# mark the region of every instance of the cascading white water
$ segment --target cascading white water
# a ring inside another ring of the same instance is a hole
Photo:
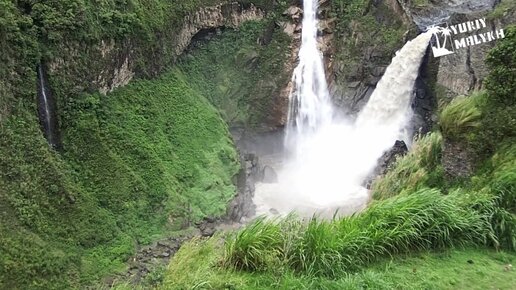
[[[294,210],[302,215],[311,215],[315,213],[330,216],[338,209],[341,214],[349,214],[365,207],[369,197],[367,190],[362,185],[365,179],[375,167],[378,160],[385,151],[391,148],[396,140],[409,138],[404,132],[411,115],[410,105],[419,68],[432,34],[427,31],[408,43],[396,54],[366,105],[355,122],[335,118],[327,88],[321,52],[317,48],[317,0],[304,0],[304,12],[302,42],[299,54],[299,64],[294,73],[293,80],[295,86],[290,98],[289,121],[286,137],[286,149],[294,153],[278,170],[278,183],[257,185],[254,201],[257,206],[257,214],[271,214],[271,208],[282,215]]]
[[[294,83],[293,90],[290,95],[288,121],[286,136],[286,145],[292,148],[299,149],[301,148],[295,144],[299,144],[299,139],[307,137],[313,134],[320,128],[331,123],[333,112],[327,86],[323,63],[323,56],[317,46],[317,25],[318,21],[316,16],[318,0],[304,0],[303,7],[302,38],[302,42],[299,53],[299,64],[294,70],[292,82]]]
[[[54,124],[53,124],[51,108],[50,107],[50,102],[46,86],[45,76],[43,70],[42,65],[38,65],[37,69],[38,83],[38,108],[43,129],[48,142],[52,147],[56,147],[56,142],[53,130]]]
[[[38,67],[38,74],[39,88],[39,92],[41,96],[43,108],[44,115],[43,117],[45,125],[45,129],[46,127],[50,128],[51,119],[49,102],[48,99],[47,94],[45,90],[45,85],[44,77],[41,65],[39,66]]]

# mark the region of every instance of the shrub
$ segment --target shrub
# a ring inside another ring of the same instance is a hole
[[[478,128],[481,124],[480,121],[482,114],[482,107],[486,100],[486,94],[482,93],[478,93],[471,96],[456,98],[441,112],[439,120],[440,128],[444,138],[457,139],[462,137],[472,129]]]
[[[486,89],[490,92],[490,97],[502,104],[511,106],[515,104],[516,88],[516,26],[513,25],[505,29],[506,37],[498,43],[496,47],[491,50],[488,55],[486,61],[490,69],[490,73],[486,80]]]
[[[267,221],[263,218],[259,218],[249,225],[240,231],[233,237],[228,238],[226,245],[226,253],[225,264],[233,266],[238,269],[255,270],[262,270],[273,265],[283,252],[283,240],[280,222],[274,221]]]

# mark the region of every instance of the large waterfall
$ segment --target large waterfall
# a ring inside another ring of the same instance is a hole
[[[257,206],[257,214],[284,213],[295,211],[302,215],[322,214],[330,217],[337,210],[342,214],[349,214],[365,207],[369,198],[369,193],[363,186],[364,181],[376,166],[378,160],[384,152],[390,149],[396,140],[402,139],[408,142],[410,137],[405,131],[412,114],[410,106],[413,94],[413,89],[420,65],[431,37],[431,32],[424,33],[408,43],[396,54],[366,105],[355,121],[335,117],[328,92],[321,53],[317,47],[317,0],[304,0],[304,16],[302,29],[302,43],[299,54],[299,64],[293,74],[294,87],[290,98],[289,119],[286,136],[286,149],[291,153],[278,170],[278,183],[257,185],[254,201]]]
[[[288,122],[286,136],[286,145],[295,148],[300,138],[308,137],[314,133],[316,133],[318,129],[331,123],[333,115],[330,97],[328,92],[323,63],[323,57],[317,46],[317,0],[304,0],[304,11],[302,27],[302,42],[299,53],[299,64],[294,70],[292,82],[294,83],[293,90],[290,95],[289,105]]]

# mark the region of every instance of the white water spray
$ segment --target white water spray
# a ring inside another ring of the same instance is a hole
[[[257,184],[254,201],[257,206],[257,214],[270,214],[273,209],[282,215],[294,210],[302,215],[320,214],[331,217],[337,209],[342,214],[350,214],[364,208],[369,198],[368,191],[362,185],[365,179],[375,167],[378,160],[384,152],[390,149],[396,140],[403,139],[407,142],[406,128],[411,116],[410,106],[413,94],[414,83],[417,77],[419,68],[432,34],[428,32],[407,43],[395,56],[370,99],[354,123],[346,120],[337,120],[334,116],[330,98],[328,93],[321,52],[317,49],[317,0],[304,0],[304,12],[302,42],[299,54],[299,64],[294,73],[293,79],[295,86],[290,98],[289,117],[286,138],[286,148],[293,153],[293,157],[285,161],[278,173],[278,184]]]
[[[323,63],[323,57],[317,46],[317,25],[318,21],[316,16],[318,0],[304,0],[303,6],[304,10],[302,26],[302,42],[299,53],[299,64],[294,70],[292,82],[294,83],[293,90],[290,95],[289,105],[288,124],[286,139],[286,146],[293,148],[300,149],[298,145],[300,138],[308,137],[314,133],[316,133],[318,129],[331,123],[333,115],[330,97],[328,92]]]

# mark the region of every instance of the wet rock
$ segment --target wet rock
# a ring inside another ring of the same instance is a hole
[[[267,165],[263,167],[262,173],[262,177],[261,181],[265,183],[277,183],[278,181],[278,177],[276,171],[271,167]]]
[[[204,219],[198,226],[199,230],[201,231],[201,235],[205,237],[207,237],[211,236],[215,233],[218,222],[216,219]]]
[[[468,147],[468,143],[461,141],[454,141],[445,139],[443,143],[442,162],[445,173],[448,178],[466,178],[471,176],[474,170],[474,162],[475,158],[472,149]]]
[[[378,164],[373,173],[366,179],[365,184],[366,188],[370,188],[374,180],[378,177],[386,174],[390,168],[394,163],[398,157],[405,155],[409,151],[404,141],[397,140],[393,146],[389,151],[385,152],[379,160],[377,164]]]
[[[283,13],[284,16],[290,16],[292,19],[293,20],[297,21],[301,19],[303,12],[303,11],[300,7],[296,6],[290,6],[290,7],[286,9]]]
[[[378,66],[374,68],[373,69],[371,73],[373,76],[380,77],[384,75],[382,74],[384,74],[387,67],[385,66]]]
[[[259,181],[260,173],[258,162],[258,157],[254,154],[243,154],[241,157],[241,163],[245,167],[241,168],[237,176],[237,194],[228,206],[227,213],[227,219],[234,222],[239,222],[244,217],[254,215],[255,209],[252,199],[254,196],[254,185],[256,181]]]
[[[390,166],[395,162],[398,157],[403,156],[408,152],[408,149],[404,141],[398,140],[397,140],[391,149],[383,154],[379,162],[379,168],[380,166],[379,174],[384,175],[387,171]]]

